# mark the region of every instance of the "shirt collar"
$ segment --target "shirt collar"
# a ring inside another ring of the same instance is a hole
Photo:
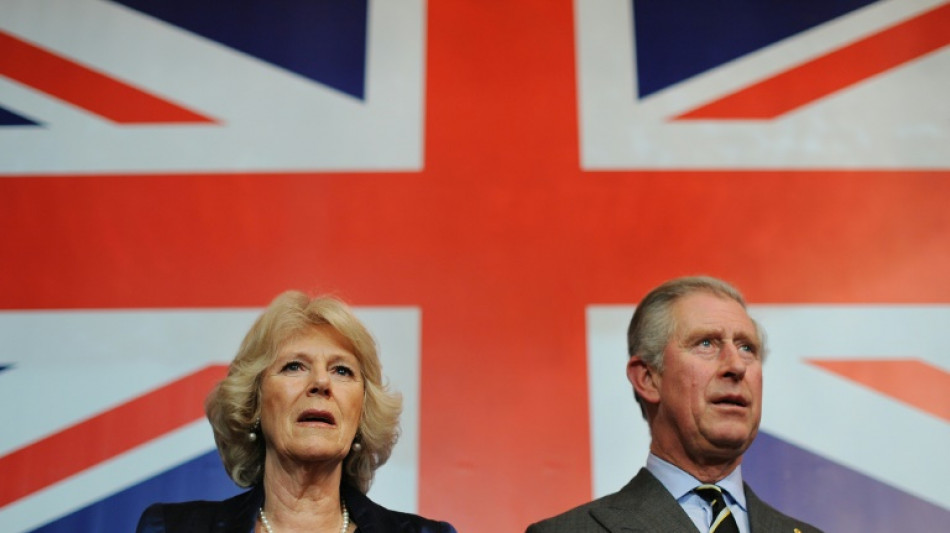
[[[689,496],[694,488],[703,483],[698,480],[680,468],[650,453],[646,463],[647,470],[651,472],[679,502]],[[724,478],[716,483],[726,492],[729,499],[733,503],[737,504],[742,510],[747,511],[744,489],[740,464]]]

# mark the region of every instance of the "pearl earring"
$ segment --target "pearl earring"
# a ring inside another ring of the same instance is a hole
[[[258,438],[257,433],[260,427],[260,418],[257,418],[254,425],[252,426],[251,430],[248,434],[248,440],[251,442],[256,442],[257,438]]]
[[[352,450],[355,452],[359,452],[362,450],[362,446],[361,442],[358,441],[354,441],[352,445]]]

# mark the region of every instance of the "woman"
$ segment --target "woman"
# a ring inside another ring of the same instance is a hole
[[[225,469],[237,484],[252,490],[222,502],[193,502],[151,505],[142,515],[137,531],[143,533],[213,531],[275,533],[294,531],[335,532],[456,532],[450,524],[383,508],[366,498],[375,470],[387,460],[397,439],[401,397],[388,391],[382,382],[381,368],[372,336],[343,303],[330,297],[310,298],[301,292],[289,291],[278,296],[252,326],[230,366],[228,376],[212,391],[206,402],[206,410]]]

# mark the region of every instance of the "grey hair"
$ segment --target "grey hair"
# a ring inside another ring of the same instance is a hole
[[[688,295],[701,292],[736,301],[746,310],[747,305],[743,296],[735,287],[724,281],[710,276],[687,276],[670,280],[653,289],[647,294],[636,308],[627,331],[628,357],[637,356],[650,368],[658,373],[663,373],[663,353],[676,327],[675,319],[672,312],[673,305],[681,298]],[[762,355],[764,358],[764,332],[757,322],[753,320],[759,340],[763,343]],[[635,393],[636,399],[645,415],[642,399]]]

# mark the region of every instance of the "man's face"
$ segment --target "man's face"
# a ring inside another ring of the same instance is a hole
[[[688,465],[704,466],[737,461],[756,437],[761,415],[762,383],[761,342],[752,321],[739,303],[704,291],[681,297],[672,307],[675,329],[664,351],[663,373],[654,378],[659,400],[652,430],[654,453],[686,470]]]

